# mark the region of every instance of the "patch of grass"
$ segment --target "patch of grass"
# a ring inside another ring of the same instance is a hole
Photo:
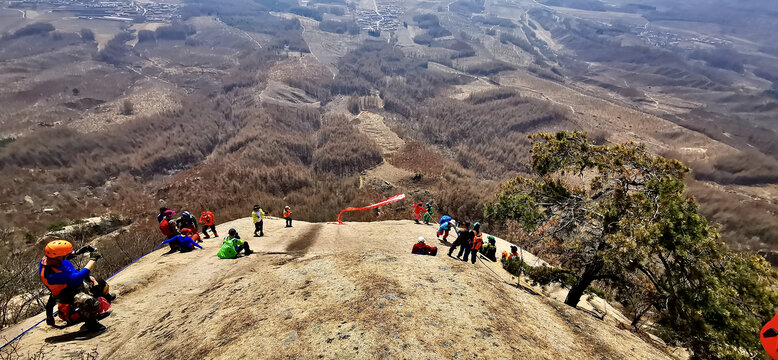
[[[69,221],[61,220],[56,222],[49,225],[47,229],[50,231],[59,231],[63,229],[64,229],[64,227],[69,225]]]

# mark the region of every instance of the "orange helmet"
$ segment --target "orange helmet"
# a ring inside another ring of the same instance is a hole
[[[49,242],[45,248],[45,255],[50,258],[60,257],[69,255],[73,250],[72,244],[70,242],[63,240],[55,240],[50,242]]]
[[[184,228],[180,230],[180,233],[186,235],[190,234],[193,232],[188,228]]]

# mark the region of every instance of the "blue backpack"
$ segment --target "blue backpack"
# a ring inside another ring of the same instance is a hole
[[[440,219],[440,224],[443,224],[448,222],[452,220],[451,216],[445,215]]]

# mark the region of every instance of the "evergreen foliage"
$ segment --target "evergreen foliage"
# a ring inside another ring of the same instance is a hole
[[[532,177],[518,177],[504,184],[495,201],[485,207],[485,216],[499,222],[513,221],[520,224],[525,235],[515,239],[521,246],[534,251],[557,266],[577,276],[564,303],[576,307],[584,292],[593,282],[599,281],[613,289],[615,298],[625,304],[635,326],[645,320],[657,334],[670,344],[687,347],[696,359],[722,358],[741,359],[752,358],[761,352],[758,333],[762,324],[771,318],[778,308],[778,295],[772,288],[777,275],[762,257],[735,253],[721,242],[716,228],[701,215],[696,200],[685,193],[684,177],[690,170],[680,162],[649,154],[642,145],[631,143],[612,145],[592,145],[584,133],[560,132],[556,134],[537,134],[532,137]],[[633,301],[637,295],[642,301]]]

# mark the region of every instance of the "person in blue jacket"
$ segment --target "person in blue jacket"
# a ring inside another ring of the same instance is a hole
[[[187,252],[191,251],[196,247],[203,249],[203,247],[195,242],[191,237],[186,235],[178,234],[170,239],[163,242],[164,245],[166,243],[170,246],[171,252],[178,251],[183,252]]]
[[[42,283],[52,292],[45,307],[47,325],[56,327],[53,312],[54,307],[57,303],[71,305],[77,309],[80,316],[85,322],[88,331],[100,331],[105,330],[104,326],[98,322],[98,318],[100,305],[97,297],[103,297],[109,302],[115,299],[115,295],[109,294],[107,285],[103,279],[99,281],[89,275],[97,260],[101,258],[101,254],[91,246],[86,246],[74,252],[70,242],[63,240],[56,240],[47,244],[44,256],[39,265],[39,272]],[[89,252],[89,261],[83,269],[79,270],[67,259]],[[89,284],[88,291],[84,284]]]

